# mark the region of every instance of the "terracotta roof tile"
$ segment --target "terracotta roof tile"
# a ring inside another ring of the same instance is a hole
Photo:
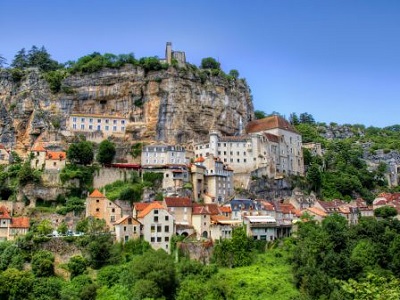
[[[206,206],[198,205],[193,207],[192,215],[209,215],[211,214],[207,208]]]
[[[138,212],[142,211],[148,206],[152,203],[150,202],[145,203],[141,202],[138,202],[140,203],[135,203],[134,206],[135,210]]]
[[[123,217],[115,222],[114,225],[118,225],[124,222],[130,218],[132,219],[132,224],[135,225],[140,225],[141,223],[131,216],[126,216],[124,217]]]
[[[65,160],[66,158],[66,152],[58,151],[60,152],[51,151],[47,151],[46,158],[50,160]]]
[[[295,129],[288,121],[281,117],[276,115],[275,115],[264,118],[252,121],[249,122],[246,127],[246,132],[249,133],[260,132],[268,130],[277,128],[286,130],[298,133]]]
[[[12,219],[11,223],[10,228],[29,228],[30,226],[30,219],[27,217],[22,216],[20,217],[16,217],[12,218]]]
[[[192,205],[192,203],[190,199],[189,198],[181,197],[166,197],[164,200],[167,207],[191,207]]]
[[[6,150],[5,146],[2,144],[0,144],[0,149],[2,149]]]
[[[310,207],[305,210],[306,211],[307,211],[311,213],[322,217],[326,217],[327,215],[327,213],[320,209],[315,207]]]
[[[104,195],[97,189],[95,189],[89,196],[89,197],[94,198],[106,198],[105,195]]]
[[[221,213],[219,209],[219,206],[216,204],[206,204],[206,206],[208,210],[211,215],[219,215]]]
[[[1,206],[0,209],[0,219],[11,219],[11,218],[7,209],[5,206]]]
[[[138,218],[143,218],[153,210],[156,209],[165,209],[165,207],[161,204],[159,202],[155,201],[156,202],[153,202],[149,205],[142,211],[138,214]]]
[[[202,156],[198,156],[200,157],[196,158],[195,163],[197,162],[200,163],[205,161],[205,158]]]
[[[219,206],[219,210],[222,212],[220,213],[231,213],[232,211],[231,207],[229,206],[222,206],[220,208]]]
[[[279,137],[273,134],[269,133],[264,133],[264,136],[267,137],[268,140],[272,142],[279,143]]]

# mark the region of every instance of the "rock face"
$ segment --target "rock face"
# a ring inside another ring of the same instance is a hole
[[[225,77],[200,74],[199,70],[170,68],[166,70],[145,72],[141,67],[127,65],[119,69],[104,69],[95,73],[70,75],[62,81],[61,91],[55,95],[51,92],[47,83],[37,69],[28,70],[19,81],[7,70],[0,71],[0,143],[18,150],[25,151],[39,138],[51,132],[67,130],[67,118],[71,113],[92,114],[114,114],[126,117],[128,121],[125,138],[126,141],[148,140],[176,144],[183,144],[205,138],[210,129],[217,129],[227,135],[233,135],[238,133],[241,120],[244,128],[254,117],[253,105],[248,85],[242,80],[229,80]]]

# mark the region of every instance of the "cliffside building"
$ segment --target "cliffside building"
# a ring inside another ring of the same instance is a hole
[[[126,129],[127,120],[126,118],[114,115],[87,114],[71,114],[68,120],[68,128],[71,132],[86,133],[101,133],[103,137],[107,137],[116,134],[124,134]]]
[[[114,229],[114,223],[122,217],[122,209],[116,204],[110,200],[106,198],[106,196],[96,189],[86,198],[86,217],[94,217],[100,219],[104,219],[108,227],[112,230]]]
[[[189,174],[187,166],[186,152],[184,148],[180,146],[164,145],[150,145],[144,147],[142,151],[141,162],[143,172],[156,172],[163,173],[163,179],[162,188],[166,190],[167,194],[179,192],[183,187],[184,184],[189,181]]]

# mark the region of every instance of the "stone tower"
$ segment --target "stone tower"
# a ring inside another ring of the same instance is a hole
[[[165,57],[167,63],[170,64],[171,64],[172,58],[172,44],[171,42],[167,42],[166,44]]]

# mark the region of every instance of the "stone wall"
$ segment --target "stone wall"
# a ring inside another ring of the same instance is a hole
[[[125,180],[130,179],[132,172],[137,172],[130,169],[112,168],[102,167],[99,171],[95,173],[93,181],[93,187],[98,189],[99,188],[103,187],[108,184],[112,183],[118,180]]]

